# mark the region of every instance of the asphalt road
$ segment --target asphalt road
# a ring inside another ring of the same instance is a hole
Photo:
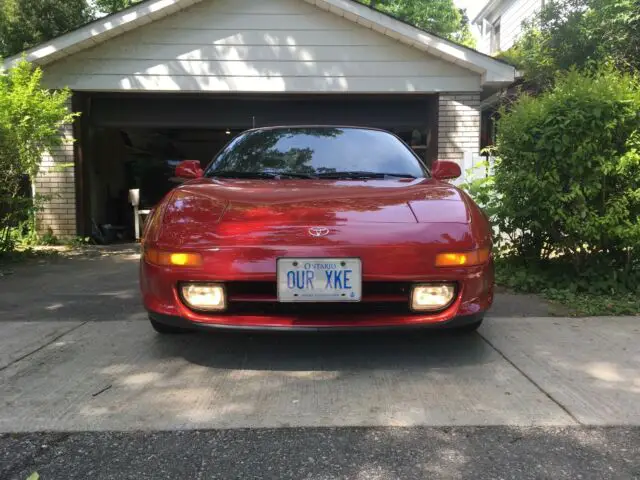
[[[0,436],[0,478],[7,480],[23,480],[36,470],[43,479],[113,480],[130,479],[315,479],[402,480],[423,479],[563,479],[640,479],[640,430],[636,428],[467,427],[447,428],[414,427],[410,428],[381,428],[295,429],[114,433],[36,434]]]
[[[0,479],[23,479],[36,470],[44,479],[91,478],[374,478],[640,478],[640,323],[638,318],[573,319],[549,316],[558,312],[534,297],[500,295],[491,317],[476,335],[465,337],[447,334],[287,335],[245,335],[227,334],[160,337],[150,329],[138,302],[135,249],[88,254],[80,258],[13,268],[0,277]]]

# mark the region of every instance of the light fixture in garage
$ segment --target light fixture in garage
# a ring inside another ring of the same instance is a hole
[[[231,133],[230,129],[227,129],[225,133],[227,134],[225,135],[230,135]]]

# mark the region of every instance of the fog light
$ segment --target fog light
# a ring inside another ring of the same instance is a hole
[[[218,284],[185,284],[181,286],[181,296],[185,303],[191,308],[196,310],[219,311],[226,309],[226,301],[224,287]]]
[[[450,305],[454,298],[455,294],[455,286],[451,284],[433,284],[431,285],[418,285],[414,287],[412,297],[412,309],[418,311],[434,311],[441,310]]]

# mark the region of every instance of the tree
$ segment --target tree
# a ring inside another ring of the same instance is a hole
[[[114,13],[129,7],[135,4],[140,2],[142,0],[96,0],[93,2],[98,12],[108,14]]]
[[[580,69],[593,70],[604,62],[611,62],[620,70],[633,72],[640,72],[640,2],[636,0],[554,0],[549,2],[536,18],[525,26],[524,33],[519,41],[501,56],[513,63],[522,71],[529,82],[544,89],[550,86],[559,71],[566,71],[575,66]]]
[[[70,113],[66,106],[71,93],[67,90],[51,92],[42,88],[41,84],[42,72],[39,68],[33,69],[29,62],[23,61],[4,73],[0,73],[0,253],[12,248],[11,230],[30,216],[38,206],[38,198],[32,200],[29,195],[24,195],[25,180],[34,179],[38,173],[43,152],[61,143],[59,128],[63,124],[71,122],[75,115]]]
[[[468,18],[465,10],[455,7],[453,0],[359,0],[364,4],[394,16],[429,32],[471,47],[475,47],[475,41],[470,30]]]
[[[0,0],[0,57],[6,57],[20,52],[33,46],[68,32],[92,19],[91,12],[86,0]]]

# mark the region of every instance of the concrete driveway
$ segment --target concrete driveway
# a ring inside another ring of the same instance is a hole
[[[158,337],[148,325],[137,296],[137,254],[135,247],[93,253],[74,259],[18,267],[0,278],[0,446],[22,451],[32,442],[51,442],[58,432],[91,432],[89,443],[99,440],[112,445],[132,439],[113,437],[113,432],[181,436],[198,429],[232,429],[233,432],[262,431],[261,438],[272,443],[284,430],[303,441],[304,435],[331,435],[317,428],[336,427],[341,440],[354,434],[353,427],[377,429],[401,428],[402,435],[427,435],[431,427],[449,441],[460,443],[465,431],[484,426],[496,431],[485,441],[498,443],[497,437],[530,438],[531,428],[541,428],[535,438],[544,439],[544,431],[554,431],[560,444],[567,444],[567,429],[591,439],[574,445],[580,452],[592,440],[591,425],[623,427],[614,441],[628,453],[618,458],[620,472],[640,474],[637,429],[640,424],[640,318],[550,318],[549,307],[533,297],[499,295],[495,310],[478,334],[467,337],[426,332],[418,334],[327,335],[197,334],[177,337]],[[7,472],[23,472],[26,464],[13,465]],[[393,430],[380,431],[379,438],[394,437]],[[284,472],[272,478],[289,478]],[[328,440],[324,448],[339,440]]]

